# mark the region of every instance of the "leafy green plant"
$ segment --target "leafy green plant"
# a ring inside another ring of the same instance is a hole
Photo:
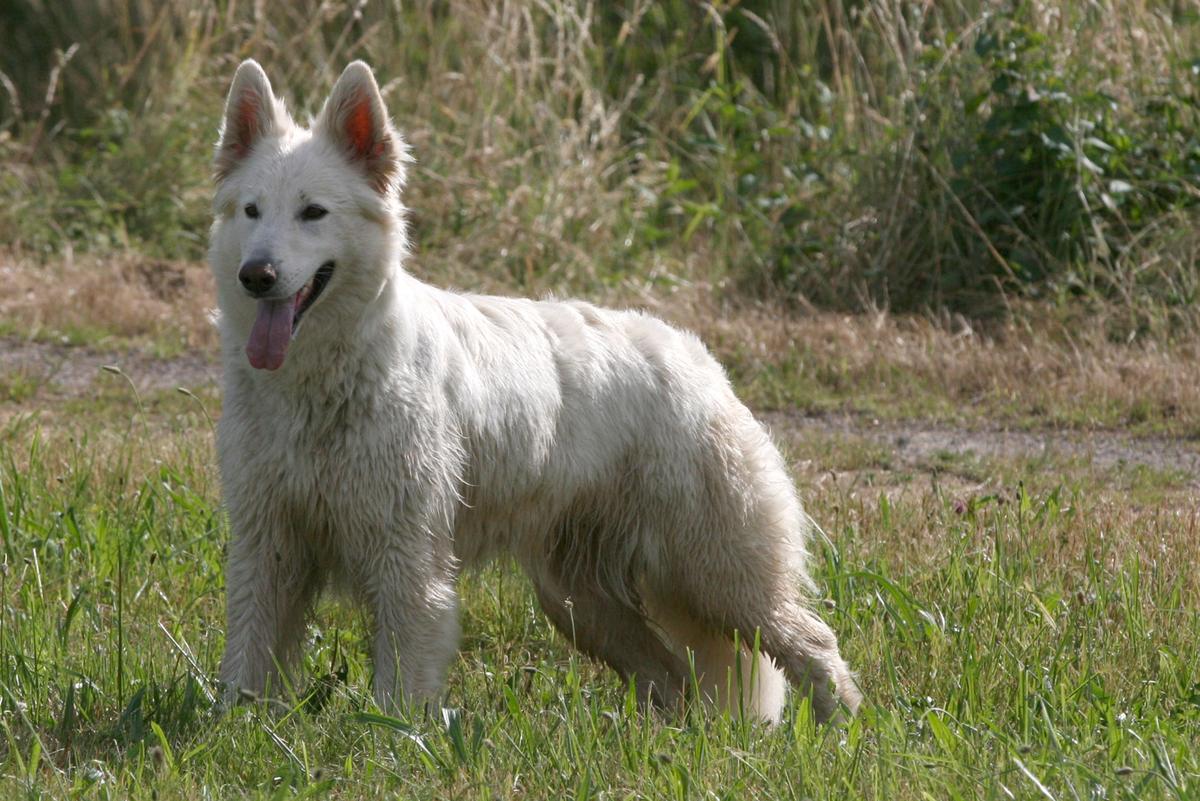
[[[951,186],[973,213],[980,228],[1007,265],[1007,273],[996,276],[1030,292],[1047,281],[1080,281],[1079,268],[1100,261],[1127,245],[1147,222],[1177,206],[1195,203],[1200,185],[1200,139],[1196,139],[1197,107],[1193,93],[1172,93],[1144,101],[1145,108],[1123,111],[1115,97],[1086,84],[1085,74],[1065,74],[1052,58],[1052,41],[1012,17],[999,17],[977,38],[974,49],[990,82],[986,89],[966,99],[964,110],[982,122],[973,138],[952,155],[957,174]]]

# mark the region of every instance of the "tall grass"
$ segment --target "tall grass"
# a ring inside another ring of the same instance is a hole
[[[544,290],[723,282],[752,294],[782,294],[840,308],[949,309],[986,317],[1017,297],[1097,300],[1123,309],[1122,332],[1190,327],[1197,288],[1195,222],[1200,170],[1196,71],[1200,62],[1200,2],[1148,3],[1116,0],[1089,3],[862,0],[749,0],[719,3],[561,0],[278,4],[123,0],[14,0],[0,9],[1,237],[17,249],[51,256],[68,247],[141,250],[180,258],[200,258],[207,224],[207,163],[224,92],[237,60],[256,56],[300,113],[314,111],[343,64],[360,56],[377,68],[397,123],[413,142],[419,165],[409,189],[422,271],[459,284]]]

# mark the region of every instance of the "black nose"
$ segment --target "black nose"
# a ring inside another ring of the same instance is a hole
[[[277,270],[269,258],[255,258],[247,261],[240,267],[238,275],[239,281],[250,294],[257,297],[266,293],[275,285],[277,278]]]

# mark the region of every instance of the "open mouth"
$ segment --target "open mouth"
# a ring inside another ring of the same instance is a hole
[[[321,265],[307,284],[299,290],[294,297],[291,335],[294,337],[299,326],[302,317],[315,302],[328,284],[334,271],[335,266],[334,262],[330,261]]]
[[[308,283],[292,297],[277,300],[263,299],[258,300],[257,315],[252,327],[245,351],[251,366],[257,369],[275,370],[282,366],[291,340],[295,337],[303,317],[318,299],[330,281],[336,264],[332,260],[321,265]]]

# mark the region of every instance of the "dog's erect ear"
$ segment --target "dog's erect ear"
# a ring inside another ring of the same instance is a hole
[[[266,136],[276,133],[289,120],[283,105],[275,96],[265,73],[257,62],[247,58],[238,68],[229,93],[214,164],[218,182],[225,179],[250,152],[256,143]]]
[[[363,61],[356,61],[348,65],[336,83],[320,115],[317,125],[319,132],[335,144],[351,162],[363,168],[373,188],[383,195],[403,181],[404,146],[389,122],[386,109],[376,81],[369,67]]]

